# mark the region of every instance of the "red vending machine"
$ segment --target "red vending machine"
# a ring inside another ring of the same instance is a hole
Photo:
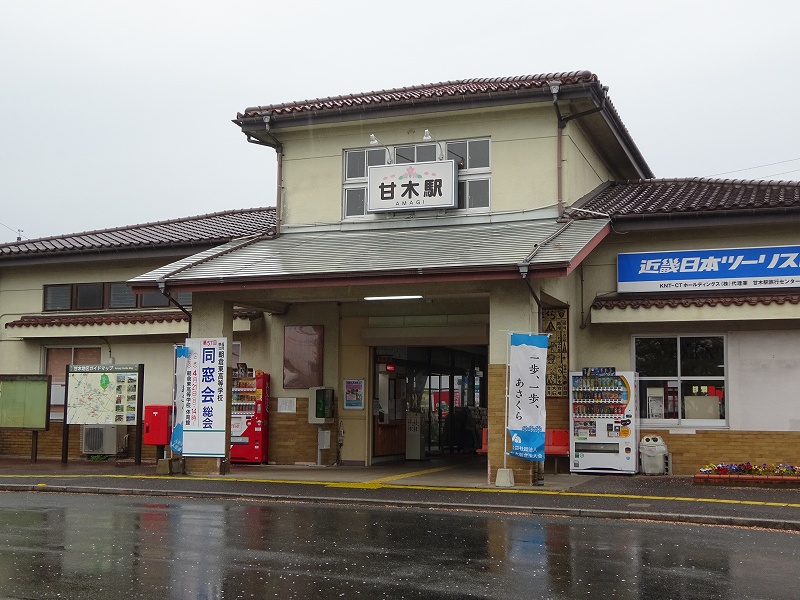
[[[268,459],[268,419],[269,375],[256,371],[254,375],[243,377],[237,377],[233,378],[231,424],[231,446],[230,461],[238,463],[266,463]]]

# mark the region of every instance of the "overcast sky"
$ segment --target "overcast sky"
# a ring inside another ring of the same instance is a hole
[[[353,1],[176,1],[0,0],[0,242],[14,242],[20,229],[25,239],[108,228],[240,208],[275,205],[275,151],[248,143],[232,121],[245,107],[461,79],[590,70],[599,76],[627,128],[657,177],[707,177],[800,180],[799,57],[796,32],[800,9],[798,1],[601,1],[405,0],[401,2]]]

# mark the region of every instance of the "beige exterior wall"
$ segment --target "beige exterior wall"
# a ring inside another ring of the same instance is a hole
[[[172,404],[173,346],[186,340],[188,328],[187,322],[129,325],[125,324],[71,325],[25,328],[6,328],[6,324],[25,315],[43,314],[43,286],[47,284],[105,282],[124,281],[141,273],[144,269],[156,267],[171,258],[167,257],[155,260],[140,258],[134,261],[107,260],[100,262],[55,262],[49,264],[0,267],[0,372],[7,374],[39,374],[45,372],[45,351],[51,347],[100,347],[102,363],[145,364],[144,404]],[[30,433],[0,430],[0,453],[26,455],[30,453]],[[39,456],[61,456],[61,424],[52,422],[50,431],[39,434]],[[78,456],[80,450],[79,428],[72,426],[70,436],[70,457]],[[129,428],[130,440],[128,452],[131,456],[135,450],[133,428]],[[152,448],[145,447],[142,452],[145,457],[153,455]],[[241,322],[239,328],[251,325]]]
[[[600,309],[592,312],[588,326],[583,329],[573,327],[575,338],[571,360],[573,370],[592,365],[613,366],[621,370],[634,370],[632,336],[659,334],[724,335],[727,347],[726,374],[727,417],[717,428],[678,426],[656,428],[644,426],[643,432],[658,432],[663,435],[671,455],[674,474],[691,474],[707,464],[730,461],[779,462],[789,459],[797,462],[797,454],[784,451],[796,438],[800,429],[796,408],[796,391],[800,385],[800,328],[796,324],[800,314],[796,305],[785,304],[701,307]],[[767,227],[725,228],[636,233],[609,236],[584,262],[584,306],[589,306],[595,297],[616,292],[616,253],[699,248],[728,248],[796,244],[796,232],[792,226],[772,226]]]
[[[313,133],[306,129],[288,129],[275,133],[284,145],[282,221],[285,226],[309,224],[339,224],[342,219],[343,149],[367,148],[371,132],[390,148],[398,145],[422,143],[423,131],[428,128],[443,147],[447,141],[486,137],[491,138],[492,213],[501,213],[549,209],[555,212],[557,205],[557,126],[555,112],[550,104],[525,106],[489,110],[459,111],[458,115],[441,113],[394,119],[314,128]],[[574,122],[565,129],[563,145],[564,198],[567,205],[590,191],[609,178],[609,172]]]

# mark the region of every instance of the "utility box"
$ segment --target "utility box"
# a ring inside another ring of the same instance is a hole
[[[308,408],[308,423],[320,425],[333,423],[334,419],[334,392],[333,388],[318,387],[310,388]]]
[[[640,469],[642,474],[649,475],[663,475],[667,473],[667,447],[665,441],[659,436],[653,435],[643,437],[639,444],[640,460]]]
[[[145,405],[144,412],[143,444],[149,445],[164,446],[170,444],[170,417],[172,405]]]

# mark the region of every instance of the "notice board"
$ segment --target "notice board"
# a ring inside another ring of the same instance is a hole
[[[47,375],[0,375],[0,428],[22,429],[36,431],[45,431],[49,429],[51,376]]]
[[[143,397],[143,365],[68,365],[67,370],[67,377],[65,409],[65,422],[69,424],[97,424],[138,425]]]

